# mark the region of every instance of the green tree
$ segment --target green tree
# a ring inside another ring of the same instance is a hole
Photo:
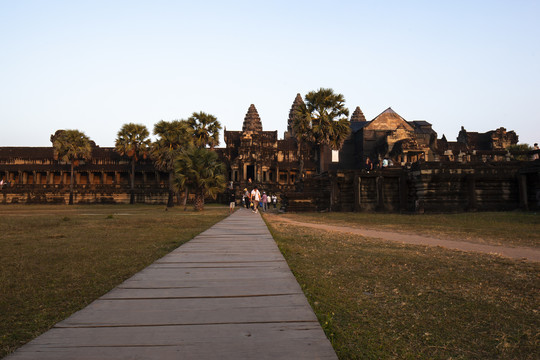
[[[508,146],[506,149],[512,156],[515,160],[524,161],[528,161],[529,157],[528,152],[532,151],[533,149],[530,145],[525,143],[526,144],[517,144]]]
[[[195,194],[194,207],[195,210],[200,211],[204,209],[204,201],[205,197],[210,196],[214,198],[226,188],[226,182],[224,172],[224,165],[219,160],[217,153],[208,149],[192,146],[182,150],[175,162],[175,184],[178,189],[189,188]]]
[[[58,130],[55,134],[51,136],[51,141],[53,146],[55,158],[59,160],[70,164],[70,193],[69,204],[73,205],[74,179],[74,167],[78,165],[80,160],[87,160],[91,158],[92,150],[91,140],[83,133],[77,130]]]
[[[151,147],[151,155],[157,168],[162,171],[169,172],[169,196],[167,204],[168,208],[174,206],[174,196],[175,192],[174,179],[174,162],[182,150],[190,145],[193,139],[192,136],[193,130],[185,120],[176,120],[169,122],[162,120],[154,125],[154,134],[158,137]]]
[[[141,158],[146,159],[149,153],[150,146],[149,131],[145,125],[130,123],[128,123],[123,125],[117,134],[117,138],[115,142],[115,149],[120,155],[129,157],[131,164],[131,185],[130,204],[134,204],[135,174],[135,165]]]
[[[337,94],[330,88],[321,88],[317,91],[312,91],[305,95],[305,103],[298,108],[294,124],[297,137],[303,137],[302,140],[307,141],[315,147],[317,153],[318,169],[320,173],[321,155],[322,146],[328,146],[334,150],[340,150],[344,142],[350,134],[350,125],[348,119],[349,112],[345,105],[345,100],[343,94]]]
[[[198,147],[204,147],[208,146],[212,149],[217,145],[219,145],[219,132],[222,128],[221,125],[215,116],[202,112],[194,112],[191,117],[189,117],[187,121],[193,130],[194,145]]]

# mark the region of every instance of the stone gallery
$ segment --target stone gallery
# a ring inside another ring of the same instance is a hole
[[[508,146],[518,144],[518,135],[502,127],[482,133],[468,132],[463,126],[455,141],[448,141],[444,135],[440,139],[429,122],[422,120],[406,120],[389,107],[369,122],[360,109],[356,107],[349,120],[350,134],[339,151],[322,146],[319,153],[306,143],[300,143],[294,129],[294,119],[297,108],[303,105],[303,98],[298,93],[293,101],[287,122],[287,130],[280,140],[277,131],[263,131],[263,123],[255,105],[249,105],[241,130],[235,131],[224,130],[224,147],[215,149],[226,166],[226,175],[233,190],[239,195],[244,188],[255,184],[269,192],[281,195],[289,210],[333,210],[432,211],[513,208],[535,208],[539,200],[538,161],[515,161],[507,150]],[[4,204],[21,203],[68,203],[71,166],[56,159],[52,147],[0,147],[0,202]],[[75,203],[130,203],[130,159],[120,155],[112,148],[103,148],[93,144],[91,160],[77,162],[75,177]],[[137,162],[135,169],[135,202],[162,204],[167,202],[169,174],[157,170],[150,158]],[[483,179],[492,184],[487,197]]]

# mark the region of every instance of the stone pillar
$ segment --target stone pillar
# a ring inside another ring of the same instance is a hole
[[[22,174],[22,184],[25,185],[28,183],[28,173],[25,171],[23,171]]]

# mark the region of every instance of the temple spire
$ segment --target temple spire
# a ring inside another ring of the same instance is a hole
[[[295,114],[298,108],[305,104],[300,93],[298,93],[295,98],[291,107],[289,114],[287,129],[285,133],[285,138],[294,137],[295,137],[295,133],[293,127]]]
[[[364,115],[359,106],[357,106],[351,117],[350,121],[353,122],[365,122],[366,120],[365,116]]]
[[[259,115],[256,108],[255,108],[254,104],[251,104],[245,117],[244,120],[242,131],[247,132],[245,131],[250,131],[255,132],[262,131],[262,123]]]

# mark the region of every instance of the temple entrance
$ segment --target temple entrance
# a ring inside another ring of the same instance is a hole
[[[255,181],[255,166],[253,165],[247,165],[246,168],[246,175],[248,180],[251,179],[253,181]]]

